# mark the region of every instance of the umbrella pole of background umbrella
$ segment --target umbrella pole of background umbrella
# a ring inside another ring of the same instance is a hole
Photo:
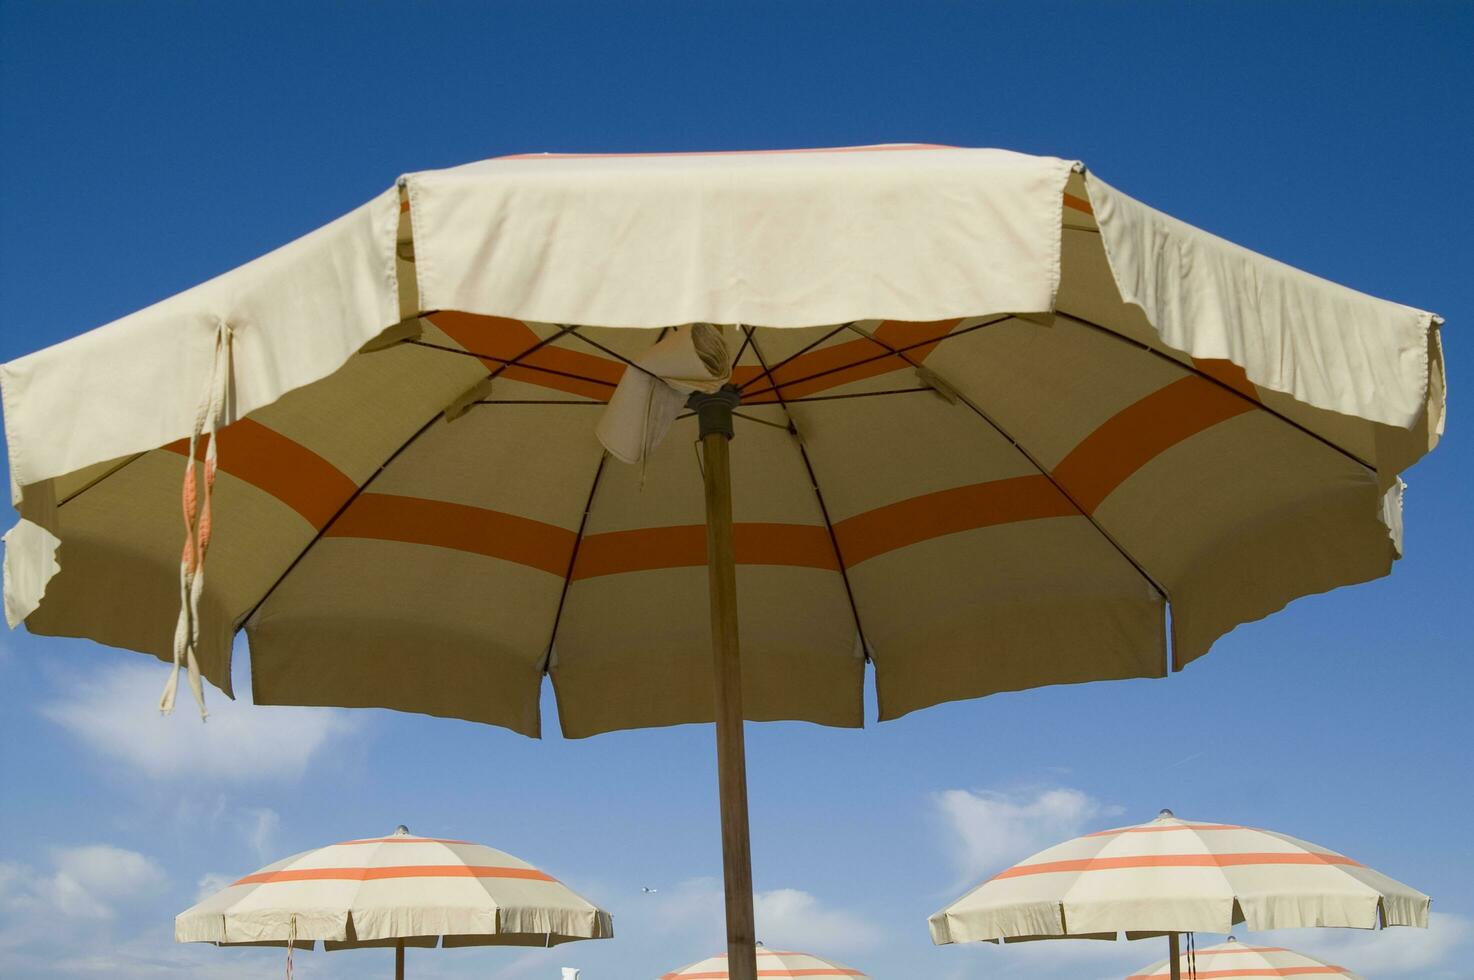
[[[395,974],[396,980],[404,980],[405,976],[405,948],[403,940],[399,940],[396,944],[395,951]]]
[[[1180,938],[1178,933],[1174,932],[1168,934],[1169,944],[1169,973],[1171,980],[1181,980],[1180,949]]]
[[[698,412],[702,447],[715,688],[715,712],[730,980],[756,980],[755,938],[745,758],[741,671],[738,636],[729,441],[733,434],[732,412],[739,400],[735,389],[729,386],[712,394],[694,394],[688,404]]]

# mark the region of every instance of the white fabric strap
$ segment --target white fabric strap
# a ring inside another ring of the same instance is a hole
[[[208,715],[204,700],[203,685],[197,657],[200,629],[200,604],[204,587],[204,565],[212,530],[211,497],[217,469],[217,432],[230,400],[232,330],[221,320],[217,326],[214,356],[206,392],[199,405],[189,440],[182,494],[182,501],[186,535],[180,566],[180,611],[173,642],[173,666],[159,702],[160,713],[169,714],[174,709],[181,666],[187,667],[189,683],[203,721]],[[202,480],[197,477],[196,453],[201,437],[205,439]]]
[[[731,378],[730,356],[720,327],[707,322],[675,327],[633,361],[638,369],[625,371],[597,425],[595,434],[612,455],[626,463],[641,462],[663,439],[692,391],[715,392]]]

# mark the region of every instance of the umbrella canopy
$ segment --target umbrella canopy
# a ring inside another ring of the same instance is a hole
[[[611,938],[612,917],[546,873],[511,855],[476,843],[413,836],[402,826],[392,836],[348,841],[297,854],[249,874],[176,917],[176,941],[255,945],[268,944],[310,947],[319,939],[330,949],[395,946],[414,947],[492,945],[547,946],[580,939]]]
[[[657,334],[621,327],[726,322],[723,339],[742,401],[732,453],[746,715],[860,726],[865,659],[874,661],[882,719],[941,702],[1045,684],[1166,674],[1204,654],[1218,635],[1303,595],[1386,574],[1400,546],[1399,472],[1431,447],[1443,423],[1443,387],[1436,318],[1291,270],[1148,209],[1069,161],[987,150],[894,147],[851,152],[497,160],[411,176],[360,210],[251,264],[111,325],[0,367],[14,494],[23,516],[7,550],[7,610],[36,633],[78,635],[172,659],[180,591],[179,485],[192,430],[222,407],[209,560],[195,624],[199,668],[227,693],[232,633],[249,634],[257,702],[392,707],[540,732],[539,685],[551,677],[565,735],[712,719],[701,476],[691,450],[697,421],[682,418],[640,468],[608,464],[595,430],[604,404]]]
[[[1345,969],[1284,948],[1255,946],[1241,943],[1231,938],[1225,943],[1198,950],[1192,954],[1195,980],[1217,980],[1222,977],[1238,980],[1277,980],[1284,977],[1336,977],[1348,980],[1364,980],[1361,976]],[[1162,960],[1130,975],[1126,980],[1170,980],[1169,960]],[[1184,953],[1179,962],[1180,970],[1185,973],[1189,968],[1188,956]]]
[[[1219,635],[1303,595],[1385,575],[1401,548],[1401,471],[1432,448],[1444,424],[1444,382],[1437,316],[1359,294],[1261,257],[1148,208],[1070,161],[994,150],[891,146],[768,154],[507,158],[408,176],[357,211],[248,265],[103,328],[0,367],[14,500],[23,519],[7,536],[5,605],[10,622],[156,654],[229,690],[232,634],[248,632],[257,702],[391,707],[490,723],[537,735],[542,678],[551,677],[565,736],[716,719],[728,869],[747,865],[742,718],[860,726],[866,662],[874,664],[881,719],[944,701],[1056,683],[1162,675],[1203,655]],[[701,418],[679,418],[685,391],[697,391]]]
[[[826,959],[806,953],[769,950],[760,946],[757,950],[757,976],[768,978],[846,978],[868,980],[867,975],[858,970],[843,966]],[[697,962],[675,971],[663,974],[658,980],[729,980],[728,956],[718,955]]]
[[[933,943],[1079,938],[1110,939],[1124,931],[1130,938],[1168,933],[1174,960],[1179,932],[1228,932],[1240,922],[1252,930],[1306,927],[1428,927],[1429,897],[1341,854],[1283,834],[1235,825],[1181,820],[1165,809],[1153,822],[1089,834],[1045,850],[998,874],[929,918]]]

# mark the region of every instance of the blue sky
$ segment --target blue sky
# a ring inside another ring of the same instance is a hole
[[[1474,7],[1466,3],[910,4],[847,3],[122,4],[0,1],[0,359],[11,358],[126,313],[236,265],[351,209],[407,172],[511,152],[718,149],[913,141],[994,146],[1080,159],[1121,189],[1215,233],[1364,291],[1443,313],[1453,399],[1445,443],[1408,475],[1407,554],[1390,579],[1298,602],[1270,620],[1235,630],[1206,659],[1170,679],[1050,689],[940,707],[858,733],[784,724],[749,727],[753,837],[761,932],[771,944],[813,949],[887,980],[1120,976],[1160,955],[1155,945],[1053,943],[1026,949],[930,947],[924,917],[988,872],[1076,832],[1149,818],[1165,805],[1188,817],[1266,826],[1338,848],[1435,896],[1435,929],[1368,935],[1305,932],[1277,938],[1308,952],[1329,951],[1370,978],[1474,977],[1474,794],[1469,773],[1471,483],[1474,461],[1461,382],[1473,376],[1469,159],[1474,156]],[[172,919],[202,888],[298,850],[407,823],[417,832],[482,840],[551,870],[615,912],[619,939],[529,954],[492,950],[412,954],[412,976],[556,977],[559,965],[580,966],[589,980],[651,977],[720,949],[719,857],[711,732],[697,727],[535,743],[496,729],[379,711],[337,712],[222,705],[203,732],[187,711],[162,721],[151,706],[164,672],[158,663],[86,642],[0,636],[0,973],[12,978],[271,976],[277,953],[173,946]],[[299,957],[302,980],[383,972],[380,953]]]

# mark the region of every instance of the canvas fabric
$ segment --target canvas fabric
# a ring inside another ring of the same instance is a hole
[[[306,948],[321,940],[331,949],[394,945],[401,940],[411,946],[523,945],[544,946],[580,939],[607,938],[613,936],[612,917],[555,879],[522,860],[484,845],[397,833],[388,837],[349,841],[293,855],[246,876],[175,917],[176,941],[252,945],[285,945],[290,937],[295,947]]]
[[[1181,975],[1189,978],[1189,962],[1196,965],[1195,980],[1277,980],[1284,977],[1344,978],[1348,980],[1365,980],[1361,976],[1343,967],[1327,963],[1285,948],[1260,946],[1231,940],[1221,944],[1196,950],[1191,961],[1185,953],[1180,957]],[[1170,980],[1169,961],[1164,959],[1130,975],[1126,980]]]
[[[860,971],[808,953],[772,950],[759,946],[756,952],[758,978],[788,978],[793,977],[868,980],[868,976]],[[721,954],[697,962],[675,971],[661,975],[659,980],[728,980],[727,955]]]
[[[929,918],[934,943],[1063,938],[1114,938],[1116,934],[1160,934],[1172,932],[1228,933],[1240,922],[1252,931],[1308,927],[1346,927],[1366,929],[1393,926],[1427,927],[1430,897],[1334,851],[1283,834],[1235,825],[1195,822],[1164,815],[1150,823],[1093,833],[1045,850],[1005,870]]]
[[[212,500],[213,532],[190,648],[203,675],[229,694],[233,636],[247,633],[256,702],[387,707],[541,732],[540,689],[550,680],[565,735],[712,720],[702,481],[694,420],[676,404],[686,391],[730,380],[743,395],[732,452],[739,620],[747,717],[860,726],[868,661],[884,719],[942,702],[1049,684],[1164,675],[1204,654],[1220,635],[1303,596],[1386,575],[1401,549],[1401,472],[1433,447],[1443,426],[1444,386],[1436,317],[1333,285],[1245,251],[1144,207],[1067,161],[991,150],[883,146],[831,152],[503,159],[416,175],[333,225],[154,308],[0,367],[19,526],[6,539],[6,615],[39,634],[81,636],[171,660],[179,606],[180,478],[221,330],[230,330],[232,369]],[[659,346],[689,323],[718,324],[731,372]],[[664,441],[647,440],[653,391],[660,391]],[[637,414],[607,405],[622,386]],[[612,431],[632,467],[605,453]]]

